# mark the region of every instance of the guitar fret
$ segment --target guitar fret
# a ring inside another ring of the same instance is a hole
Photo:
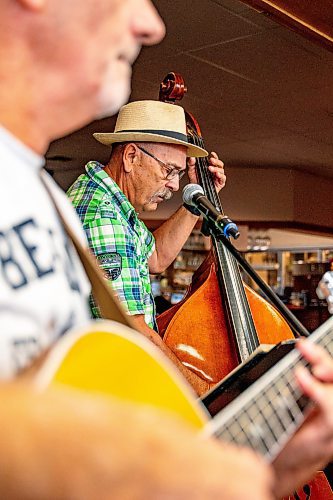
[[[232,435],[234,441],[238,442],[238,437],[243,431],[243,430],[240,426],[238,420],[234,420],[236,421],[232,422],[228,429],[230,434]]]
[[[297,424],[302,415],[300,411],[295,411],[295,402],[293,412],[288,413],[287,425],[285,422],[285,412],[281,418],[280,407],[275,408],[272,404],[272,392],[275,400],[281,393],[276,385],[273,392],[272,387],[270,387],[260,395],[257,401],[251,402],[242,409],[241,416],[227,424],[215,434],[218,438],[232,442],[241,446],[249,446],[265,456],[271,456],[271,450],[276,448],[277,444],[293,431]],[[292,394],[289,388],[288,395]],[[290,405],[288,401],[287,412]],[[289,386],[291,385],[288,380]]]
[[[292,395],[289,389],[283,381],[284,379],[282,377],[276,381],[275,386],[276,393],[277,399],[277,409],[280,413],[281,416],[284,411],[288,423],[293,420],[294,416],[293,410],[294,402]]]
[[[273,416],[272,423],[273,427],[275,424],[274,434],[276,435],[277,439],[278,440],[282,433],[285,433],[288,428],[288,426],[286,426],[283,420],[283,419],[280,418],[279,413],[278,413],[275,408],[275,412],[273,412]]]
[[[285,381],[285,387],[290,393],[292,399],[291,401],[289,397],[289,408],[295,415],[295,420],[298,424],[303,418],[304,412],[308,407],[311,401],[307,397],[303,395],[295,380],[290,379],[293,375],[291,369],[289,374],[284,374],[281,380]],[[301,358],[295,366],[301,365],[306,366],[309,364],[304,362]]]
[[[215,436],[219,439],[226,440],[224,441],[231,442],[236,442],[235,435],[231,429],[230,428],[228,424],[226,424],[223,429],[219,430],[221,431],[216,431]]]
[[[268,448],[267,437],[265,440],[265,434],[264,429],[265,421],[262,417],[262,413],[258,413],[259,417],[257,417],[256,421],[252,420],[252,419],[249,413],[249,409],[248,407],[244,409],[243,418],[239,421],[243,425],[243,429],[247,432],[248,445],[252,448],[265,453]],[[246,419],[243,419],[245,415]]]
[[[274,417],[274,412],[269,400],[266,395],[265,391],[260,397],[258,401],[258,406],[261,416],[262,420],[261,424],[264,428],[266,439],[273,437],[273,441],[277,438],[274,430],[271,426],[270,422]]]
[[[294,421],[298,421],[302,415],[297,405],[295,405],[294,399],[290,397],[292,395],[286,386],[281,389],[278,389],[278,399],[276,407],[276,411],[279,413],[280,417],[286,419],[286,429],[288,429],[290,425],[292,425]]]
[[[262,437],[261,432],[261,426],[257,425],[256,426],[255,432],[253,428],[252,432],[245,432],[249,430],[248,424],[246,428],[242,428],[239,421],[237,420],[228,425],[229,424],[225,425],[216,435],[219,439],[230,441],[240,446],[247,446],[257,450],[263,454],[267,453],[269,449],[265,441]]]
[[[250,427],[252,434],[256,436],[259,441],[259,447],[263,442],[265,450],[265,454],[269,448],[268,448],[271,443],[268,443],[270,434],[269,436],[263,432],[263,428],[265,424],[262,413],[257,404],[251,404],[247,409],[247,414],[249,415],[250,423]]]
[[[225,426],[220,432],[216,434],[216,437],[222,440],[231,442],[240,446],[244,445],[245,446],[251,446],[249,442],[248,437],[244,429],[242,429],[237,421],[230,423],[230,425]]]
[[[328,351],[331,356],[333,356],[333,344],[329,336],[325,337],[324,337],[320,343],[320,344],[324,349]]]
[[[252,448],[260,452],[264,455],[269,451],[270,444],[263,430],[263,425],[264,421],[261,413],[255,405],[256,410],[257,411],[253,411],[254,405],[251,405],[246,408],[246,413],[248,416],[250,421],[247,427],[250,435],[252,439],[251,440]]]
[[[330,355],[333,355],[333,332],[331,328],[331,331],[328,324],[332,321],[330,319],[320,327],[311,335],[310,340],[320,345],[328,351]]]
[[[268,392],[265,393],[265,397],[269,402],[270,413],[268,417],[265,422],[266,426],[266,439],[270,438],[271,444],[270,442],[270,447],[274,445],[280,438],[283,433],[285,433],[286,429],[281,419],[279,419],[278,415],[275,409],[272,404],[271,396],[268,394],[272,392],[271,387]],[[275,402],[276,393],[275,391],[273,401]]]
[[[270,422],[274,419],[273,409],[269,400],[265,397],[256,402],[243,408],[241,418],[234,421],[229,425],[226,425],[224,429],[216,435],[220,438],[227,439],[231,437],[232,441],[240,445],[244,444],[266,455],[271,447],[274,445],[278,437],[276,431],[272,427]]]
[[[283,445],[304,419],[304,414],[307,408],[311,405],[311,401],[303,395],[294,377],[294,371],[297,366],[310,366],[301,357],[296,349],[283,358],[266,373],[212,419],[210,427],[211,431],[218,437],[237,444],[249,446],[259,452],[271,461],[280,450]],[[310,341],[320,344],[333,356],[333,317],[311,335]]]

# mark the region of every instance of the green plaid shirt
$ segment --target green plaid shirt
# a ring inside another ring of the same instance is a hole
[[[97,258],[98,262],[129,314],[133,315],[144,314],[146,322],[151,328],[155,328],[155,311],[154,300],[152,296],[148,265],[148,259],[155,249],[155,240],[143,222],[139,220],[134,208],[116,184],[104,170],[100,163],[91,160],[85,167],[86,173],[79,176],[67,193],[75,208],[80,218],[87,236],[89,245]],[[91,297],[92,313],[94,317],[100,317],[100,313],[96,305]]]

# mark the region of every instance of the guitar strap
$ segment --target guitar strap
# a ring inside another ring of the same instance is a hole
[[[50,197],[64,229],[72,243],[81,261],[91,285],[94,298],[99,307],[102,317],[105,319],[116,321],[132,328],[135,328],[132,323],[130,316],[126,313],[118,298],[109,285],[103,275],[93,255],[89,252],[87,248],[83,246],[79,239],[71,228],[67,223],[45,177],[45,172],[41,171],[41,180]]]

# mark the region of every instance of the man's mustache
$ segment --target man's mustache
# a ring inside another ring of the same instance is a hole
[[[170,200],[173,195],[172,191],[168,189],[163,191],[155,193],[152,198],[157,198],[157,197],[161,198],[165,201]]]
[[[172,191],[168,190],[167,190],[165,194],[162,196],[165,201],[166,201],[172,198],[173,194]]]

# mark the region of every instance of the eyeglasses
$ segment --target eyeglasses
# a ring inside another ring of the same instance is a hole
[[[186,171],[185,169],[183,170],[179,170],[179,168],[169,165],[156,157],[155,155],[150,152],[149,152],[140,146],[137,145],[138,149],[150,157],[157,161],[160,165],[166,172],[165,180],[171,180],[178,176],[180,181],[184,175]]]

